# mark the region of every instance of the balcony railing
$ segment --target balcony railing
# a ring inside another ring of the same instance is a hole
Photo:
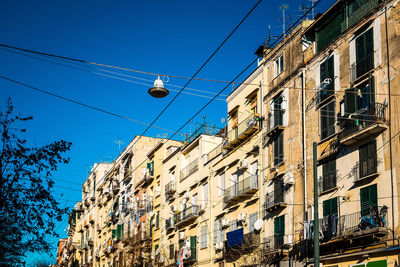
[[[373,52],[363,57],[356,60],[356,62],[351,65],[350,69],[351,81],[355,81],[358,78],[362,76],[374,68],[374,54]]]
[[[199,135],[203,134],[214,135],[222,129],[214,127],[207,125],[201,125],[196,129],[194,133],[189,136],[185,139],[185,143],[189,143],[196,139]]]
[[[386,125],[379,125],[379,123],[386,123],[386,109],[387,105],[380,103],[376,103],[370,106],[351,115],[349,119],[344,118],[340,124],[341,130],[339,136],[340,142],[349,145],[359,141],[365,137],[375,134],[386,129]]]
[[[285,207],[287,204],[285,200],[284,188],[283,190],[283,188],[280,190],[273,191],[271,192],[266,194],[265,199],[264,207],[265,211],[270,212],[275,209],[277,209],[281,207]]]
[[[263,240],[263,249],[264,253],[269,253],[274,252],[281,249],[286,248],[289,246],[292,241],[291,240],[290,241],[291,237],[290,235],[278,234],[274,234],[274,235],[267,237],[266,236]]]
[[[171,197],[171,195],[173,195],[174,194],[176,190],[175,185],[175,181],[172,181],[168,182],[165,186],[165,192],[167,199]]]
[[[252,175],[236,183],[224,191],[224,197],[223,199],[225,203],[227,203],[233,201],[238,200],[242,197],[246,196],[246,195],[256,191],[258,188],[258,175]]]
[[[333,173],[327,174],[319,177],[318,184],[318,190],[319,194],[326,192],[332,189],[336,188],[337,184],[336,185],[337,179],[337,173],[335,172]]]
[[[195,219],[199,216],[200,206],[196,205],[192,205],[191,207],[188,207],[178,213],[176,225],[180,225],[184,223],[185,222],[192,221],[190,220]]]
[[[167,232],[169,230],[171,230],[175,228],[175,223],[173,218],[171,217],[165,220],[166,224],[166,228]]]
[[[350,239],[373,235],[377,237],[384,236],[388,233],[387,206],[379,207],[370,205],[361,211],[354,213],[343,215],[339,217],[331,215],[323,218],[319,220],[320,228],[320,242],[323,243],[337,239],[344,238]],[[310,230],[306,239],[312,239],[314,233]]]
[[[270,136],[279,132],[284,129],[283,120],[283,115],[285,111],[283,110],[274,110],[273,114],[272,114],[268,117],[267,126],[267,134]]]
[[[376,155],[375,157],[371,157],[369,158],[356,163],[356,164],[353,168],[353,170],[354,182],[357,182],[373,175],[376,175],[378,172],[377,167],[380,162]]]
[[[180,179],[181,181],[198,170],[198,159],[196,159],[191,162],[185,167],[181,170],[180,175]]]
[[[133,169],[128,168],[124,170],[124,181],[127,182],[128,182],[132,179],[133,175]]]
[[[248,117],[240,123],[239,122],[238,126],[229,131],[227,135],[227,141],[224,145],[224,148],[229,148],[245,138],[247,136],[253,133],[259,129],[260,129],[260,124],[261,120],[259,116],[255,115],[251,115]]]
[[[203,160],[204,158],[204,164],[205,164],[211,160],[215,158],[222,153],[223,149],[223,147],[221,143],[220,145],[219,145],[207,154],[205,154]]]

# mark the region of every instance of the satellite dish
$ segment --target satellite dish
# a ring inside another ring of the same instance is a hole
[[[262,228],[263,224],[263,220],[262,219],[258,219],[254,224],[254,228],[257,232],[258,231]]]

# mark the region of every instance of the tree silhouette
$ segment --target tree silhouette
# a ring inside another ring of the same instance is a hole
[[[0,111],[0,239],[0,266],[14,265],[22,262],[26,253],[35,251],[50,252],[51,246],[47,237],[52,236],[57,236],[55,225],[56,221],[61,221],[63,215],[67,213],[67,208],[60,208],[59,204],[52,193],[54,182],[51,178],[58,165],[68,163],[69,159],[61,155],[70,149],[71,143],[63,140],[53,142],[41,147],[28,147],[26,140],[23,136],[26,131],[22,126],[33,117],[22,117],[15,114],[12,102],[9,98],[5,111]]]

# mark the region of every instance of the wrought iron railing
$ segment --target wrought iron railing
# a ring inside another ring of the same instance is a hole
[[[318,181],[318,191],[320,194],[336,187],[337,185],[337,175],[336,171],[322,176],[321,176]]]
[[[285,235],[281,234],[274,234],[274,235],[267,237],[266,236],[263,240],[263,248],[264,252],[266,252],[281,249],[285,244]]]
[[[346,29],[350,27],[367,14],[381,2],[381,0],[367,0],[365,1],[354,1],[349,5],[348,10],[349,10],[345,20],[341,23],[341,28],[342,32],[346,30]]]
[[[359,113],[353,114],[348,119],[344,118],[340,124],[341,130],[339,134],[339,138],[343,138],[348,136],[354,133],[362,130],[373,124],[381,122],[382,123],[386,122],[386,109],[387,105],[380,103],[376,103],[369,106],[363,110],[359,110]]]
[[[190,219],[199,215],[200,208],[201,207],[197,205],[193,205],[191,206],[186,208],[179,212],[179,213],[177,216],[177,223],[181,223],[182,222]]]
[[[198,159],[196,159],[191,162],[185,167],[181,170],[180,175],[180,177],[181,181],[198,170]]]
[[[171,217],[169,218],[168,218],[165,220],[166,224],[166,229],[169,230],[174,228],[175,227],[175,223],[173,218]]]
[[[175,187],[175,181],[172,181],[168,182],[165,186],[165,192],[166,196],[170,196],[174,191],[175,193],[176,188]]]
[[[250,175],[250,176],[236,183],[228,188],[224,190],[224,202],[228,202],[235,198],[244,194],[248,192],[253,189],[258,189],[258,175]]]
[[[270,131],[277,128],[278,127],[282,126],[283,128],[283,115],[285,111],[283,110],[277,109],[273,111],[273,114],[270,114],[268,118],[267,125],[267,130]]]
[[[264,209],[267,210],[268,210],[277,205],[283,203],[285,203],[285,198],[284,189],[282,188],[283,189],[273,191],[266,194],[265,197]]]
[[[223,147],[221,143],[220,145],[219,145],[215,148],[209,152],[210,153],[204,155],[204,164],[208,162],[216,157],[222,153]]]
[[[221,130],[221,129],[214,126],[210,126],[206,124],[202,124],[196,129],[194,133],[189,136],[185,139],[185,143],[189,143],[196,139],[199,135],[203,134],[214,135]]]
[[[238,126],[229,131],[227,135],[227,141],[224,146],[227,146],[231,144],[240,137],[247,132],[250,128],[259,129],[260,127],[260,119],[258,116],[254,115],[250,115],[244,120],[240,123],[239,122]]]
[[[356,60],[356,62],[351,65],[350,70],[351,81],[353,81],[360,77],[374,68],[374,54],[372,50],[371,53],[363,57]]]

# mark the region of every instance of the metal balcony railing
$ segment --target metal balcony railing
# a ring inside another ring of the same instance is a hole
[[[188,207],[181,211],[179,213],[177,216],[177,220],[176,224],[180,224],[184,222],[198,217],[199,216],[200,206],[196,205],[191,205],[193,206]]]
[[[220,145],[219,145],[215,148],[209,152],[210,153],[204,155],[204,164],[205,164],[211,160],[215,158],[222,153],[223,149],[223,147],[221,143]]]
[[[357,164],[353,167],[353,171],[354,181],[357,182],[365,178],[378,173],[378,171],[377,167],[380,162],[376,155],[375,157],[371,157],[369,158],[356,163]]]
[[[171,217],[165,220],[166,224],[166,230],[170,230],[175,228],[175,223],[173,218]]]
[[[222,129],[214,127],[206,124],[202,124],[196,129],[194,133],[189,136],[185,139],[185,143],[189,143],[196,139],[199,135],[203,134],[214,135]]]
[[[258,175],[250,175],[250,176],[244,179],[243,179],[235,184],[224,190],[224,195],[223,199],[225,203],[232,201],[252,192],[253,191],[258,189]]]
[[[358,238],[373,234],[376,236],[383,236],[388,233],[387,206],[379,207],[370,204],[360,211],[356,212],[357,213],[346,214],[339,217],[332,215],[319,219],[320,229],[322,229],[319,234],[320,236],[320,242],[322,243],[339,238]],[[312,239],[314,233],[310,229],[309,235],[305,238]],[[313,222],[309,223],[313,225]]]
[[[287,202],[286,204],[284,190],[283,188],[280,190],[273,191],[271,192],[266,194],[265,198],[264,209],[267,211],[269,211],[275,208],[281,207],[282,206],[286,206]]]
[[[318,182],[318,190],[319,194],[325,192],[334,188],[336,188],[337,184],[337,173],[335,172],[332,173],[323,175],[319,177]]]
[[[166,196],[170,196],[172,194],[176,191],[175,185],[175,181],[172,181],[168,182],[165,186],[165,192]]]
[[[371,53],[361,58],[358,58],[355,63],[351,64],[350,71],[351,81],[353,81],[365,74],[374,68],[374,55],[373,50]]]
[[[283,115],[285,111],[278,109],[280,110],[275,110],[274,109],[273,114],[270,114],[267,120],[267,131],[268,135],[272,135],[273,133],[278,132],[284,128],[283,121]]]
[[[288,238],[283,234],[274,234],[274,235],[267,237],[266,236],[263,240],[263,249],[264,253],[272,252],[280,249],[287,245]]]
[[[181,170],[180,175],[180,179],[181,181],[198,170],[198,159],[196,159],[191,162],[185,167]]]
[[[343,32],[354,24],[359,20],[366,15],[380,3],[383,1],[379,0],[367,0],[365,1],[354,1],[349,5],[348,10],[347,19],[344,20],[341,24],[341,31]],[[361,5],[359,4],[362,3]]]
[[[365,129],[374,124],[379,123],[383,123],[387,122],[386,117],[386,109],[387,105],[380,103],[376,103],[373,105],[371,105],[364,109],[360,110],[354,114],[350,115],[349,119],[344,118],[340,125],[341,130],[339,133],[339,139],[342,139],[353,134],[357,132]]]
[[[225,149],[233,145],[245,136],[254,132],[259,129],[260,129],[260,122],[261,120],[259,116],[254,115],[250,115],[244,120],[240,123],[239,122],[238,126],[229,131],[227,135],[227,141],[224,145]]]

